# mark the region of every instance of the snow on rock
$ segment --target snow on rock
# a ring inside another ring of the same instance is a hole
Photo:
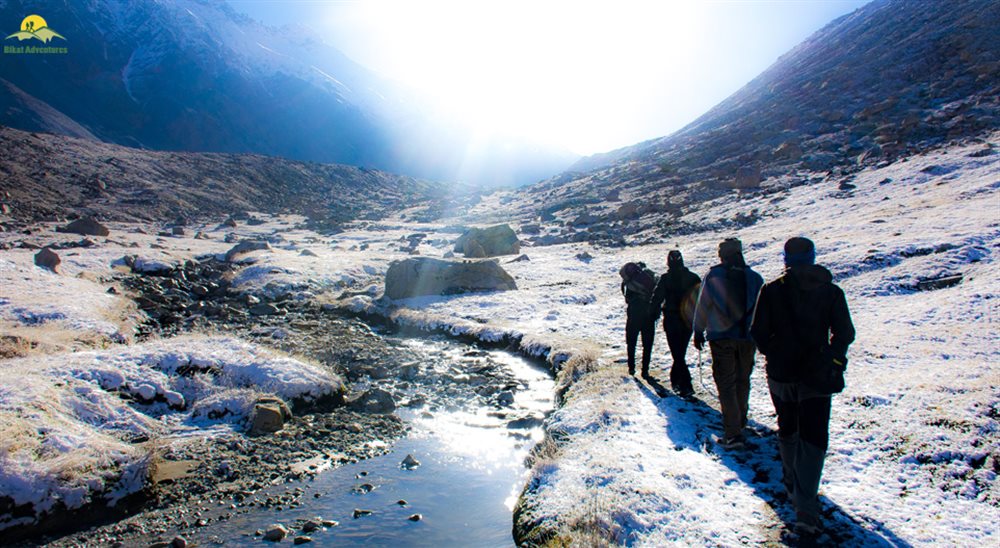
[[[293,404],[313,401],[343,393],[343,381],[327,369],[284,356],[238,339],[192,336],[115,349],[29,357],[0,361],[0,498],[10,498],[15,505],[31,504],[36,517],[51,510],[58,500],[71,509],[102,500],[112,503],[144,486],[150,453],[136,442],[201,431],[203,436],[219,432],[218,427],[241,430],[245,428],[254,404],[262,395],[271,394]],[[0,513],[0,529],[33,520]],[[134,401],[121,397],[121,393],[135,395]]]

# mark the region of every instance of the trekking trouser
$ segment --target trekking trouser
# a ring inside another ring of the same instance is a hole
[[[797,512],[818,519],[819,511],[818,491],[829,439],[829,422],[831,410],[831,396],[819,393],[803,384],[782,382],[768,379],[768,385],[777,415],[778,427],[779,451],[782,459],[783,481],[790,494]]]
[[[626,325],[626,337],[628,368],[631,375],[635,373],[635,356],[636,346],[641,333],[642,342],[642,373],[648,373],[655,333],[655,320],[628,318]]]
[[[750,379],[754,363],[755,344],[750,340],[723,339],[709,342],[713,362],[712,367],[713,375],[719,395],[725,438],[740,437],[747,422]]]
[[[686,363],[686,353],[692,334],[690,327],[685,325],[681,322],[669,322],[665,319],[663,323],[663,327],[673,360],[670,372],[670,380],[672,387],[676,390],[689,390],[693,389],[691,374]]]

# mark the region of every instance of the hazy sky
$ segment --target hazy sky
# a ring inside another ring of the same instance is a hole
[[[270,25],[305,24],[357,62],[387,77],[422,91],[479,129],[523,136],[584,154],[610,150],[674,132],[743,86],[799,42],[837,17],[866,4],[870,0],[729,0],[589,1],[533,0],[228,0],[234,8]]]

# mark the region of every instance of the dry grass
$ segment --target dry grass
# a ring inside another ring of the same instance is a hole
[[[116,344],[108,335],[95,332],[82,332],[56,321],[35,325],[25,325],[0,319],[0,332],[5,333],[0,339],[0,359],[6,359],[30,356],[108,347]]]

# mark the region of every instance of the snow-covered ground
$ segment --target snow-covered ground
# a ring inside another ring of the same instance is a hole
[[[774,541],[776,522],[788,512],[772,500],[781,476],[774,462],[740,461],[705,450],[704,439],[719,428],[718,420],[676,399],[657,399],[623,376],[624,322],[617,270],[627,260],[643,260],[660,271],[670,248],[682,249],[689,267],[703,275],[715,261],[718,242],[731,235],[743,239],[747,261],[768,280],[782,272],[781,246],[788,237],[805,234],[817,243],[819,262],[829,267],[847,294],[859,337],[851,349],[847,390],[835,398],[830,452],[822,489],[826,514],[853,543],[972,544],[991,541],[1000,532],[996,475],[1000,459],[1000,335],[996,327],[1000,276],[995,265],[1000,248],[1000,155],[970,157],[982,144],[937,151],[859,174],[850,182],[857,188],[840,190],[841,179],[795,188],[784,194],[722,199],[697,213],[706,224],[758,208],[762,221],[737,231],[711,231],[638,248],[592,249],[586,244],[524,249],[531,260],[503,265],[517,279],[518,292],[411,299],[386,312],[398,321],[495,339],[504,333],[570,351],[585,346],[601,349],[596,375],[582,374],[546,427],[563,441],[555,455],[537,466],[527,501],[536,518],[550,529],[587,524],[629,544],[706,543],[729,545]],[[774,431],[775,422],[760,362],[753,378],[751,421],[759,432]],[[918,292],[919,281],[957,274],[964,276],[959,286]],[[702,385],[694,371],[699,398],[717,407],[707,362]],[[670,360],[661,334],[654,364],[666,368]],[[353,308],[380,308],[363,294],[350,300]],[[759,451],[775,457],[771,439],[764,437]],[[593,259],[576,259],[585,250]],[[689,361],[699,361],[692,348]]]
[[[280,220],[235,230],[242,236],[269,239],[272,250],[256,252],[233,283],[239,290],[269,295],[290,295],[389,316],[398,323],[492,340],[513,339],[525,353],[545,355],[558,365],[571,355],[594,358],[592,364],[562,377],[563,406],[547,420],[546,428],[558,441],[539,458],[524,505],[543,528],[557,531],[574,528],[637,545],[690,544],[753,544],[770,542],[787,510],[772,499],[781,478],[770,432],[776,427],[760,361],[753,377],[751,424],[759,434],[753,454],[741,459],[711,450],[704,440],[720,429],[708,362],[692,372],[702,405],[656,396],[624,375],[624,304],[619,292],[618,268],[626,261],[641,260],[662,271],[668,250],[680,248],[690,269],[702,275],[716,262],[717,243],[729,235],[742,238],[748,263],[769,280],[782,272],[781,248],[788,236],[805,235],[817,242],[818,262],[829,267],[846,292],[859,337],[849,352],[848,388],[834,399],[830,453],[821,489],[827,514],[854,543],[936,544],[987,544],[1000,533],[996,474],[1000,461],[1000,334],[997,329],[1000,238],[1000,154],[972,157],[981,143],[938,151],[858,174],[844,191],[838,179],[771,194],[736,195],[707,204],[690,218],[707,226],[757,208],[762,220],[740,230],[711,230],[640,247],[596,248],[584,243],[521,249],[531,260],[501,264],[517,279],[518,291],[416,298],[389,305],[378,297],[390,261],[406,257],[406,238],[417,232],[428,234],[417,250],[424,256],[443,256],[458,233],[447,226],[396,221],[359,223],[335,236],[319,236]],[[165,436],[184,426],[206,430],[193,410],[208,397],[170,374],[163,358],[181,350],[195,352],[190,343],[166,341],[151,347],[115,346],[110,350],[0,361],[7,382],[0,383],[0,411],[22,422],[31,401],[63,401],[25,424],[25,431],[41,426],[84,434],[103,463],[136,462],[143,456],[127,453],[122,433]],[[110,242],[64,257],[63,274],[58,278],[31,265],[31,251],[11,250],[0,253],[0,322],[30,332],[66,321],[66,329],[127,336],[128,303],[107,293],[105,280],[124,253],[172,263],[207,254],[222,254],[233,245],[221,241],[224,231],[209,226],[210,241],[113,232]],[[167,422],[108,395],[103,372],[110,363],[129,387],[141,383],[184,396],[186,412],[163,412]],[[41,447],[39,433],[23,453],[3,435],[4,467]],[[918,292],[920,280],[961,273],[960,285]],[[288,390],[310,372],[309,365],[274,357],[287,368]],[[662,333],[656,343],[654,369],[670,366]],[[25,456],[17,478],[48,477]],[[106,482],[110,464],[80,480]],[[222,347],[251,354],[259,351],[230,340]],[[92,417],[118,416],[105,433]],[[236,367],[244,359],[222,360]],[[693,347],[688,361],[699,362]]]
[[[244,431],[255,404],[263,395],[275,395],[286,401],[313,400],[342,391],[343,381],[325,368],[285,356],[233,338],[188,336],[157,342],[103,350],[25,357],[0,362],[0,422],[3,432],[0,456],[0,495],[12,498],[15,505],[33,504],[35,513],[49,512],[58,502],[75,509],[98,497],[113,502],[144,487],[151,458],[157,447],[190,436],[210,436],[231,430]],[[0,529],[34,519],[27,517],[0,523]]]

